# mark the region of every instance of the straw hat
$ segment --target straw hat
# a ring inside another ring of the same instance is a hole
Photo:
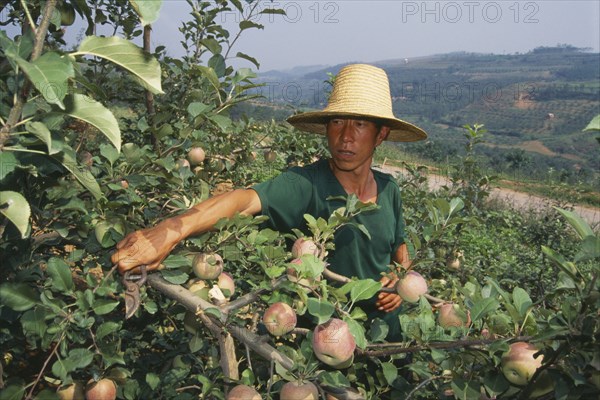
[[[402,141],[406,142],[422,140],[427,137],[426,132],[416,126],[395,117],[392,110],[392,103],[388,78],[384,70],[370,65],[362,64],[353,64],[342,68],[337,76],[327,105],[322,111],[308,112],[289,117],[287,121],[300,130],[313,133],[326,134],[326,123],[333,117],[350,117],[374,119],[381,120],[384,125],[390,127],[390,133],[386,139],[390,141]]]

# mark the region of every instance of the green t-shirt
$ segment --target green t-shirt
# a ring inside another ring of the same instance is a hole
[[[378,281],[389,269],[393,255],[400,244],[404,243],[404,226],[400,190],[397,184],[390,175],[373,170],[373,174],[377,185],[377,199],[378,209],[359,214],[355,221],[365,226],[371,236],[371,240],[355,227],[345,226],[337,231],[334,239],[335,249],[328,255],[329,269],[346,277],[370,278]],[[261,201],[262,214],[269,217],[268,226],[281,232],[291,232],[292,227],[308,233],[303,214],[309,214],[316,218],[322,217],[326,219],[337,209],[346,205],[344,200],[328,200],[329,197],[347,197],[347,194],[331,170],[327,160],[321,160],[308,166],[292,168],[271,180],[253,186]],[[375,310],[374,300],[360,305],[371,317],[384,318],[390,327],[389,339],[398,339],[399,327],[397,312],[383,313]]]

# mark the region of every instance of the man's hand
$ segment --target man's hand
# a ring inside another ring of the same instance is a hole
[[[402,298],[396,293],[380,293],[377,300],[376,305],[379,310],[386,312],[390,312],[394,310],[400,306],[402,302]],[[383,287],[394,288],[398,278],[394,276],[392,279],[388,276],[384,276],[380,281]]]
[[[122,273],[136,268],[142,265],[146,265],[148,270],[154,270],[159,268],[160,264],[174,248],[178,242],[175,238],[177,235],[164,224],[160,224],[155,227],[133,232],[120,241],[116,246],[117,251],[111,255],[111,261],[118,266],[119,272]]]

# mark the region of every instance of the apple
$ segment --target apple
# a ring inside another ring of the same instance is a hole
[[[252,387],[245,385],[237,385],[230,390],[225,400],[262,400],[262,398],[258,392]]]
[[[60,11],[61,22],[61,26],[69,26],[73,24],[75,20],[75,11],[73,7],[71,5],[66,3],[62,3],[58,8],[59,13]]]
[[[277,153],[275,151],[271,150],[268,150],[263,153],[263,154],[265,161],[270,163],[275,161],[277,157]]]
[[[425,294],[428,290],[428,286],[425,280],[418,272],[414,271],[409,271],[402,279],[397,282],[396,286],[396,290],[398,294],[402,297],[402,299],[408,302],[414,303],[418,301],[421,295]]]
[[[470,325],[470,317],[469,312],[465,314],[457,304],[445,303],[439,308],[438,321],[439,325],[445,328],[454,327],[464,327]]]
[[[533,345],[526,342],[516,342],[511,344],[509,350],[503,354],[501,361],[501,368],[504,375],[509,382],[520,387],[526,385],[538,368],[542,365],[543,355],[540,355],[534,358],[534,354],[540,351]]]
[[[127,180],[124,179],[120,181],[120,185],[123,189],[127,189],[129,188],[129,184]]]
[[[356,342],[348,327],[347,323],[337,318],[333,318],[325,323],[316,326],[313,332],[313,337],[312,341],[314,353],[319,360],[328,365],[340,369],[345,367],[349,360],[353,358]]]
[[[460,259],[452,257],[450,258],[448,258],[446,262],[446,265],[448,269],[456,271],[460,270]]]
[[[71,384],[63,387],[61,387],[57,390],[57,394],[60,400],[85,400],[85,389],[83,383],[79,381],[75,381]]]
[[[231,297],[234,293],[235,289],[235,283],[233,278],[230,274],[226,272],[222,272],[217,279],[217,286],[221,289],[223,293],[227,298]]]
[[[265,312],[263,316],[263,322],[267,330],[274,336],[281,336],[287,334],[295,328],[297,321],[297,316],[295,311],[288,304],[281,302],[275,302]]]
[[[281,387],[279,398],[282,400],[319,400],[319,395],[317,387],[311,382],[306,382],[302,383],[297,381],[291,381],[293,382],[288,382]]]
[[[299,258],[306,254],[310,254],[314,255],[318,257],[319,255],[319,249],[317,245],[312,240],[303,238],[298,238],[294,243],[292,247],[292,254],[294,258]]]
[[[188,159],[191,166],[195,166],[199,165],[204,162],[206,155],[205,156],[205,151],[200,147],[194,147],[188,152],[187,156],[187,160]]]
[[[93,156],[89,151],[82,151],[79,155],[79,161],[84,165],[88,167],[92,167],[94,163]]]
[[[116,399],[117,389],[115,383],[109,379],[103,378],[96,382],[92,380],[88,382],[85,395],[87,400],[112,400]]]
[[[217,279],[223,271],[223,261],[220,255],[213,253],[198,253],[194,258],[192,262],[192,268],[196,276],[201,279]]]
[[[178,159],[176,162],[175,169],[178,170],[184,168],[190,168],[190,164],[188,160],[184,159]]]

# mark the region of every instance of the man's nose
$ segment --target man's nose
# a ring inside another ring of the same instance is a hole
[[[353,125],[351,121],[345,121],[342,128],[341,134],[341,138],[343,142],[347,142],[355,140],[354,139],[354,129]]]

